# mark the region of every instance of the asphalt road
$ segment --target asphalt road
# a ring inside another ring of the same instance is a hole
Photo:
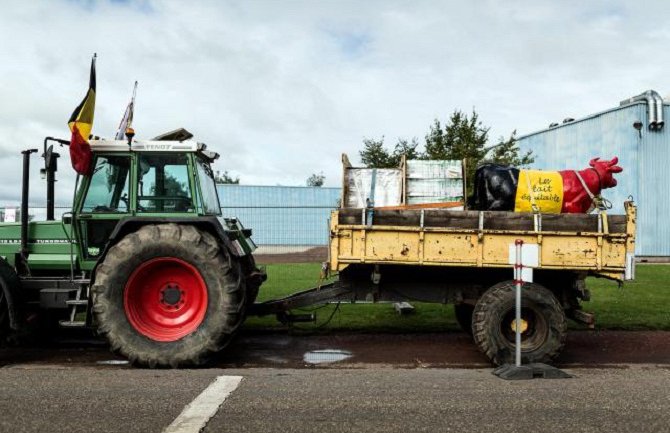
[[[159,432],[184,420],[195,422],[196,428],[172,430],[182,432],[204,431],[209,432],[384,432],[441,431],[506,432],[670,432],[670,332],[573,332],[558,365],[576,377],[569,379],[508,382],[491,375],[492,369],[464,333],[388,335],[243,335],[211,368],[184,370],[155,370],[131,368],[121,359],[113,356],[102,341],[83,336],[74,340],[66,338],[47,346],[29,346],[0,349],[0,432]],[[213,385],[223,381],[235,384],[225,392]]]
[[[575,377],[570,379],[509,382],[496,378],[489,369],[400,369],[375,367],[352,369],[270,369],[142,370],[117,367],[71,367],[18,365],[0,369],[0,430],[8,432],[159,432],[168,427],[184,408],[218,376],[242,375],[242,382],[221,405],[206,425],[204,432],[412,432],[512,432],[527,431],[562,432],[667,432],[670,427],[670,369],[666,366],[639,366],[604,369],[568,369]]]

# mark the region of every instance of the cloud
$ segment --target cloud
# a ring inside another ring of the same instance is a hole
[[[45,135],[68,137],[66,121],[86,90],[89,56],[98,52],[98,95],[94,134],[113,136],[135,81],[139,80],[135,125],[139,138],[147,138],[183,125],[222,156],[216,168],[228,170],[246,184],[303,184],[311,173],[324,172],[327,185],[340,185],[340,153],[346,152],[355,160],[363,138],[385,136],[390,143],[399,137],[422,139],[434,117],[445,118],[455,109],[476,109],[494,139],[515,129],[525,134],[567,117],[579,117],[617,105],[623,99],[652,87],[663,94],[669,59],[662,54],[670,41],[664,18],[670,8],[663,0],[647,2],[644,8],[624,1],[478,1],[474,2],[388,1],[286,2],[264,1],[92,1],[16,2],[5,4],[0,19],[0,77],[3,83],[0,89],[0,169],[3,175],[0,200],[15,201],[20,197],[20,149],[40,146]],[[65,148],[59,165],[58,202],[69,203],[74,180]],[[33,157],[32,201],[40,203],[45,187],[37,174],[41,161]]]

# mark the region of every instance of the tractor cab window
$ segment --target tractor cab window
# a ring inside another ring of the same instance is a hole
[[[86,196],[82,209],[83,212],[104,213],[119,213],[128,212],[129,171],[130,163],[130,158],[127,156],[98,156],[95,165]]]
[[[194,210],[189,180],[188,163],[187,155],[181,154],[141,154],[138,160],[138,212],[193,212]]]
[[[211,215],[220,215],[221,211],[215,182],[211,168],[207,163],[197,158],[197,169],[204,213]]]

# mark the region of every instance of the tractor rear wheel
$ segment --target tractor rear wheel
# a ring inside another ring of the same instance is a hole
[[[127,357],[132,363],[151,367],[164,366],[200,365],[229,343],[245,316],[245,282],[239,262],[209,234],[189,225],[161,224],[145,226],[127,235],[110,249],[104,260],[97,268],[93,288],[93,309],[100,333],[106,336],[113,350]]]
[[[4,291],[0,288],[0,345],[4,342],[9,332],[9,312],[8,303]]]
[[[10,322],[10,299],[8,299],[8,294],[16,294],[16,290],[20,287],[20,281],[14,269],[5,261],[0,258],[0,344],[4,343],[11,331]]]
[[[521,323],[517,325],[515,315],[515,285],[511,280],[493,285],[484,293],[474,308],[472,324],[474,340],[482,352],[497,366],[515,361],[515,341],[516,325],[521,327],[521,354],[523,363],[548,363],[558,356],[565,344],[567,332],[567,323],[565,314],[561,304],[551,291],[538,284],[525,282],[522,288],[522,302]]]

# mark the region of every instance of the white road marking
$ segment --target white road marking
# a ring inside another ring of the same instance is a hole
[[[219,376],[201,393],[190,403],[186,406],[179,416],[164,430],[164,433],[197,433],[204,428],[209,419],[214,416],[223,402],[239,385],[243,377],[241,376]]]

